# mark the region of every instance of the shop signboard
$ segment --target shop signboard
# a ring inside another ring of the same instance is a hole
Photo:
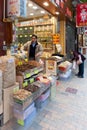
[[[8,0],[7,7],[7,17],[18,16],[16,17],[22,16],[26,16],[26,0]]]
[[[76,10],[76,26],[79,27],[87,26],[87,3],[81,3],[83,4],[78,4]]]

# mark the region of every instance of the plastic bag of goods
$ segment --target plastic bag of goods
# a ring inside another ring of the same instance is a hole
[[[3,74],[3,88],[6,88],[14,84],[15,84],[16,80],[16,76],[15,63],[14,58],[10,56],[4,56],[0,57],[0,70],[2,70]]]

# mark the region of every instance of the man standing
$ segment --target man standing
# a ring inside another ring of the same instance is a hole
[[[21,49],[27,51],[28,56],[28,60],[34,60],[39,61],[40,57],[42,54],[43,50],[42,45],[38,42],[37,41],[37,36],[33,34],[32,37],[31,41],[29,41],[26,43],[24,45]]]

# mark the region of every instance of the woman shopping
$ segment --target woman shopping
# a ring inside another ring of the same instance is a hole
[[[75,75],[78,76],[80,78],[84,78],[84,62],[86,58],[79,52],[74,51],[73,53],[73,57],[74,56],[72,60],[75,61],[78,66],[78,73]]]

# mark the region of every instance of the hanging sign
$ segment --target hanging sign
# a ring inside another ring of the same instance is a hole
[[[76,26],[78,27],[81,26],[79,27],[87,26],[87,3],[82,3],[84,4],[78,4],[76,10]]]
[[[7,7],[7,16],[9,17],[14,16],[18,16],[16,17],[21,16],[26,16],[26,0],[8,0]]]

